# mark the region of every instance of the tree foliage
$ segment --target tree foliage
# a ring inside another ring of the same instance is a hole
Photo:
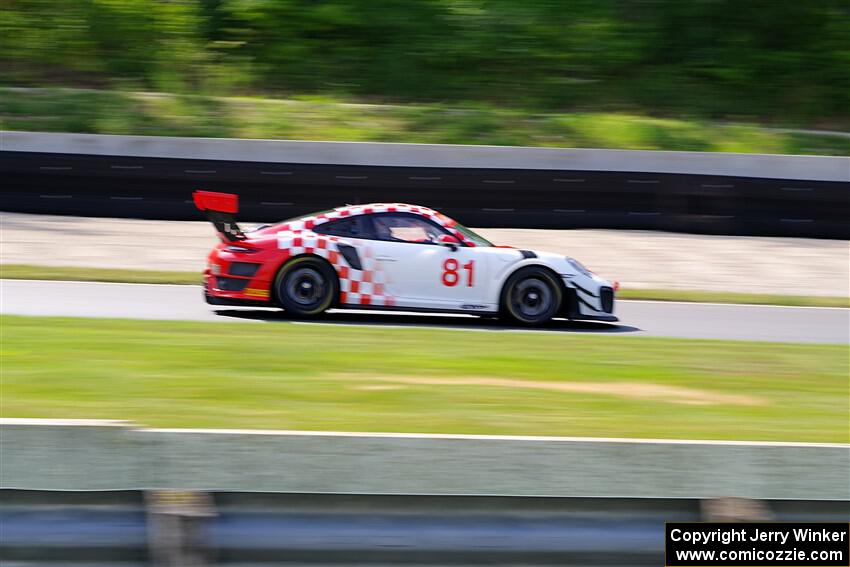
[[[659,115],[684,113],[717,118],[755,117],[768,122],[831,125],[847,123],[850,106],[850,8],[840,0],[785,1],[767,0],[568,0],[121,0],[0,0],[0,59],[6,84],[125,84],[170,91],[239,92],[288,95],[329,93],[383,101],[485,102],[562,111],[594,109],[637,110]]]

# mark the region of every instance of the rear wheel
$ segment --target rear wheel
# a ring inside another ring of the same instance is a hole
[[[318,315],[330,307],[339,293],[339,283],[334,269],[324,260],[312,257],[301,257],[293,260],[286,264],[277,276],[275,284],[276,297],[281,307],[293,315],[306,317]]]
[[[551,272],[541,267],[531,266],[519,270],[509,277],[503,288],[501,302],[501,312],[514,321],[526,325],[540,325],[548,321],[559,312],[563,299],[562,287]]]

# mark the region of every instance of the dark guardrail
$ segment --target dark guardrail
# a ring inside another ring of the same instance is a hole
[[[436,208],[473,226],[488,227],[639,229],[718,234],[809,237],[849,239],[850,231],[850,158],[553,149],[159,138],[3,132],[0,167],[4,183],[2,210],[32,213],[162,219],[201,219],[188,197],[197,188],[239,193],[244,220],[269,222],[348,203],[383,202],[411,202]]]
[[[846,521],[848,502],[779,500],[767,501],[709,501],[694,499],[555,498],[247,493],[147,493],[130,491],[65,492],[3,490],[0,508],[0,560],[11,565],[241,565],[404,565],[663,565],[664,521],[692,522],[705,520]]]

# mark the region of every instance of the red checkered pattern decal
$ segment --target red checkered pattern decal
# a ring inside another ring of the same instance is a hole
[[[341,239],[336,236],[330,236],[313,232],[312,228],[332,220],[362,214],[402,211],[422,214],[445,226],[445,222],[437,219],[438,214],[430,209],[408,205],[369,205],[342,207],[326,213],[293,221],[281,227],[282,231],[278,233],[278,248],[288,251],[290,256],[296,256],[300,254],[314,254],[327,260],[334,268],[339,278],[339,303],[353,305],[362,305],[391,306],[395,305],[395,298],[389,293],[387,277],[375,260],[370,249],[361,247],[358,250],[362,270],[357,270],[350,266],[340,252],[337,245]],[[422,210],[429,212],[426,216]]]
[[[388,291],[386,274],[382,271],[369,250],[359,250],[362,269],[358,270],[350,266],[339,251],[337,244],[342,240],[338,237],[316,234],[311,231],[296,230],[278,233],[278,247],[289,251],[291,256],[303,254],[313,254],[326,259],[334,268],[338,274],[340,285],[340,304],[395,306],[395,299]]]

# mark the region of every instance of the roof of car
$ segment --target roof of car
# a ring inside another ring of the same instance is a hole
[[[455,229],[457,222],[439,212],[427,207],[417,205],[401,203],[372,203],[368,204],[348,205],[324,212],[291,220],[276,226],[277,230],[291,231],[296,232],[304,230],[311,230],[316,226],[330,221],[357,215],[392,212],[403,212],[421,215],[445,227],[455,235],[460,240],[474,247],[474,244],[459,231]]]
[[[418,205],[403,203],[370,203],[368,204],[346,205],[332,209],[341,216],[346,216],[358,214],[366,214],[388,212],[409,212],[422,214],[426,216],[436,216],[441,214],[430,208]],[[331,216],[329,213],[325,216]]]
[[[404,212],[422,215],[437,222],[443,226],[450,227],[454,226],[456,222],[435,210],[422,206],[400,203],[373,203],[369,204],[347,205],[323,212],[296,218],[278,225],[278,229],[289,230],[295,230],[312,229],[315,225],[323,224],[330,221],[358,215],[391,212]]]

